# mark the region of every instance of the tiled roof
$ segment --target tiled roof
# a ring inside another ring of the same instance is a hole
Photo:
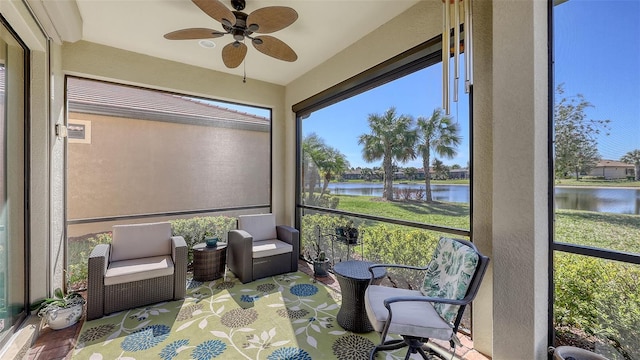
[[[68,99],[70,112],[89,113],[98,113],[103,115],[124,116],[134,118],[142,118],[151,120],[168,121],[172,119],[192,119],[201,121],[230,122],[238,124],[255,125],[262,126],[269,125],[271,119],[214,105],[201,100],[185,96],[134,87],[78,78],[68,78]]]
[[[596,165],[596,167],[633,167],[633,165],[619,161],[613,160],[600,160]]]

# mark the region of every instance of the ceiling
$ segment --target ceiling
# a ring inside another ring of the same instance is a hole
[[[189,0],[76,0],[82,20],[82,39],[87,41],[240,76],[246,71],[247,78],[285,85],[317,66],[421,0],[248,0],[244,12],[248,14],[259,8],[270,6],[287,6],[297,10],[298,18],[291,26],[271,34],[288,44],[298,54],[298,60],[292,63],[274,59],[259,52],[250,45],[244,63],[234,69],[227,69],[220,58],[223,46],[233,41],[231,35],[210,39],[217,45],[213,48],[206,48],[199,45],[199,40],[166,40],[162,35],[175,30],[193,27],[201,27],[224,31],[221,24],[208,16]],[[230,0],[221,1],[231,9]]]

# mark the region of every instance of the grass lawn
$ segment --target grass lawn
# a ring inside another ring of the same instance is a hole
[[[629,252],[640,253],[640,216],[636,215],[617,214],[570,210],[556,210],[555,237],[555,241],[597,247],[607,249]]]
[[[388,201],[384,200],[379,197],[348,195],[336,195],[340,200],[338,209],[351,212],[378,216],[437,225],[462,229],[470,229],[470,211],[469,204],[438,202],[428,203],[413,201]]]
[[[557,186],[583,186],[606,187],[640,187],[640,181],[620,180],[591,180],[583,179],[579,180],[573,179],[562,179],[560,180],[556,179],[555,184]]]
[[[640,216],[631,215],[568,210],[556,210],[555,241],[568,243],[585,245],[621,251],[640,253]],[[413,201],[386,201],[378,197],[364,196],[338,195],[340,200],[338,208],[345,211],[437,225],[462,229],[470,229],[470,211],[469,204],[440,202],[428,203]]]

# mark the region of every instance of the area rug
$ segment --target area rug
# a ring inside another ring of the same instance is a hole
[[[318,282],[302,272],[297,272],[264,279],[242,285],[235,277],[208,282],[188,281],[187,297],[182,301],[167,302],[117,313],[83,324],[72,358],[77,359],[196,359],[200,360],[221,359],[367,359],[373,346],[379,342],[378,333],[355,334],[345,330],[337,324],[336,317],[341,301],[340,293]],[[405,349],[395,354],[382,355],[388,359],[404,357]]]

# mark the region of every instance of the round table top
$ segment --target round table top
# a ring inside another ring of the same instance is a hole
[[[370,265],[375,265],[376,263],[366,261],[352,260],[336,263],[333,267],[334,272],[338,275],[348,278],[356,280],[371,280],[371,274],[368,269]],[[376,279],[383,278],[386,274],[386,269],[381,267],[382,268],[374,268],[374,274]]]
[[[220,250],[226,248],[227,244],[227,243],[222,242],[218,242],[216,247],[214,247],[210,248],[206,247],[206,243],[198,243],[191,248],[195,251],[205,251]]]

